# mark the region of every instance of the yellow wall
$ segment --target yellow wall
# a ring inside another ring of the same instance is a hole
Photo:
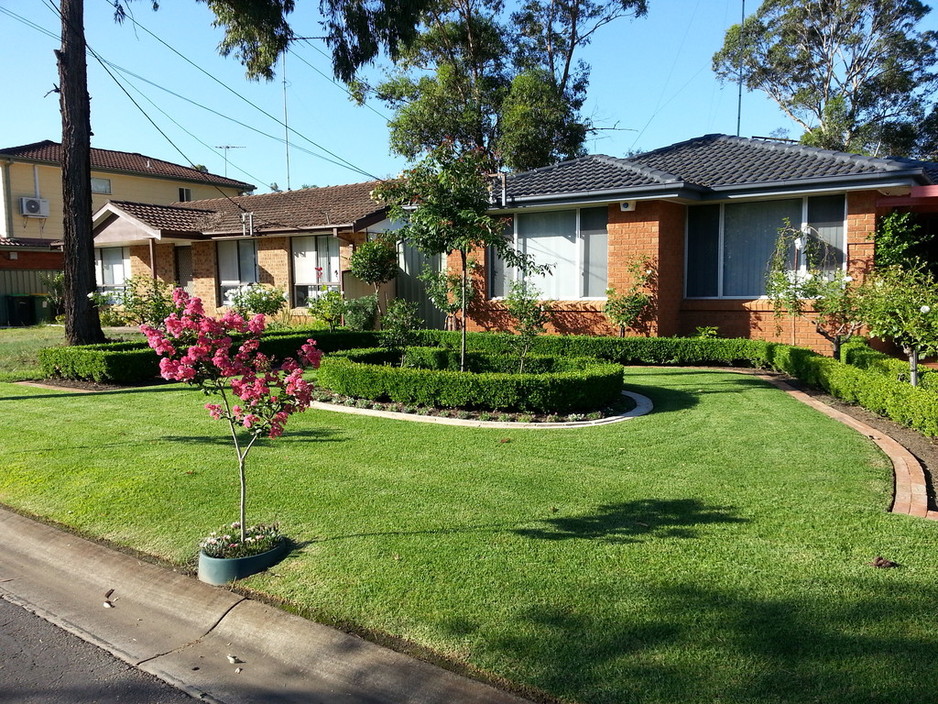
[[[61,170],[58,166],[36,165],[39,177],[39,197],[49,202],[49,218],[23,217],[20,213],[19,197],[35,197],[35,192],[33,163],[14,163],[9,166],[10,183],[5,190],[9,195],[10,218],[0,221],[0,236],[27,238],[61,239],[63,235],[63,208]],[[159,204],[168,204],[178,201],[178,188],[183,187],[191,188],[193,200],[239,195],[235,188],[218,188],[207,184],[106,172],[92,170],[92,177],[111,179],[111,194],[93,194],[93,213],[110,199]],[[12,231],[7,233],[8,219],[12,219]]]

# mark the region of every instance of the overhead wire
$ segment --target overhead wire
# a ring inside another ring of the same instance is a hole
[[[107,74],[131,102],[160,134],[183,158],[193,169],[196,165],[185,153],[165,132],[130,94],[126,88],[111,71],[106,63],[85,40],[85,47],[87,51],[102,67]],[[215,183],[203,178],[203,182],[214,188],[220,193],[221,197],[229,202],[240,211],[245,214],[249,212],[246,208],[225,192]],[[291,224],[265,218],[257,218],[262,224],[289,229],[302,229],[303,225]],[[61,12],[48,0],[43,0],[45,5],[61,18]],[[305,206],[302,202],[294,198],[293,200]]]
[[[288,131],[338,160],[347,168],[375,180],[380,180],[377,176],[349,161],[286,124],[279,118],[268,112],[232,88],[190,59],[130,15],[127,15],[127,19],[132,22],[134,26],[144,32],[198,71],[206,76],[223,88]],[[112,5],[112,0],[103,0]]]

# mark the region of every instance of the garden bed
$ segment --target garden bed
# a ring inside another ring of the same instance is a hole
[[[513,412],[544,415],[588,414],[617,403],[622,391],[622,366],[585,357],[531,356],[525,361],[532,373],[513,373],[509,371],[517,362],[500,355],[473,353],[467,356],[467,372],[458,371],[459,353],[443,348],[410,348],[401,367],[401,353],[375,348],[348,351],[324,358],[317,377],[318,384],[336,394],[379,402],[391,402],[408,406],[498,412]]]

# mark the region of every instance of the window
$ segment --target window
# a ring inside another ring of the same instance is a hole
[[[517,214],[514,219],[514,228],[509,228],[508,235],[517,251],[531,256],[535,264],[551,266],[549,273],[524,276],[519,272],[506,266],[494,255],[490,285],[490,297],[502,297],[507,294],[511,281],[525,279],[537,288],[545,298],[564,300],[605,297],[608,279],[608,243],[607,224],[608,212],[606,207],[589,208]]]
[[[124,289],[126,280],[131,277],[129,252],[127,248],[113,247],[109,248],[95,249],[95,262],[96,284],[99,292],[106,296],[109,303],[116,303],[118,296]]]
[[[192,200],[192,194],[190,188],[179,187],[178,190],[178,202],[188,202]]]
[[[834,195],[755,202],[694,206],[688,208],[686,252],[686,296],[690,298],[757,298],[765,294],[765,281],[768,263],[774,250],[779,230],[787,219],[793,227],[800,227],[815,241],[820,267],[833,270],[844,266],[845,199],[844,195]]]
[[[112,194],[111,185],[111,180],[106,178],[101,178],[91,177],[91,187],[92,193],[99,194]]]
[[[231,296],[239,287],[258,282],[257,257],[257,245],[256,240],[217,241],[217,249],[219,284],[219,297],[223,305],[231,305]]]
[[[295,237],[291,239],[293,270],[293,307],[305,307],[310,299],[318,296],[323,292],[331,290],[340,290],[340,264],[338,239],[330,235]]]

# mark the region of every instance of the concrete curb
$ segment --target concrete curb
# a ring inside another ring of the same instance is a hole
[[[645,415],[653,411],[653,403],[648,397],[629,391],[623,391],[622,395],[632,399],[636,404],[634,408],[625,413],[596,420],[573,422],[541,423],[511,422],[468,420],[435,416],[425,416],[407,413],[360,408],[320,402],[313,402],[311,408],[330,411],[399,420],[467,427],[499,429],[531,429],[546,430],[591,427],[616,423]]]
[[[221,704],[345,702],[352,704],[448,704],[455,701],[488,704],[525,704],[523,700],[492,687],[335,630],[309,621],[105,547],[0,508],[0,597],[23,607],[200,699]]]

